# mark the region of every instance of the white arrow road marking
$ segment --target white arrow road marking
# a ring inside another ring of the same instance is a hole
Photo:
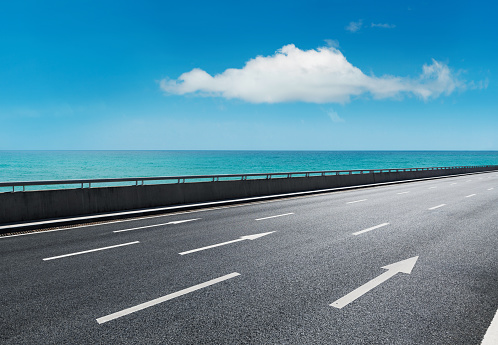
[[[139,227],[129,229],[125,229],[121,230],[113,231],[115,233],[123,232],[141,229],[154,227],[166,225],[177,224],[193,221],[201,219],[202,218],[198,218],[194,219],[182,220],[177,221],[173,221],[166,223],[152,225]]]
[[[354,236],[359,235],[363,233],[367,232],[383,227],[387,225],[389,225],[389,223],[382,223],[382,224],[365,229],[357,232],[353,233]]]
[[[432,210],[442,207],[446,206],[446,204],[442,204],[435,206],[428,209],[428,210]]]
[[[215,284],[235,277],[240,275],[239,273],[235,272],[194,286],[193,286],[159,298],[138,305],[133,307],[128,308],[118,312],[96,319],[96,321],[100,324],[113,320],[118,318],[147,308],[158,304],[175,298],[189,293]]]
[[[418,256],[407,259],[382,267],[383,269],[387,269],[388,271],[371,280],[367,283],[354,290],[348,294],[329,305],[339,309],[341,309],[347,305],[371,290],[392,277],[398,273],[403,273],[410,274],[418,258]]]
[[[134,244],[140,243],[139,241],[135,241],[133,242],[132,242],[116,245],[105,247],[89,250],[73,253],[57,256],[53,257],[45,258],[42,260],[45,261],[62,258],[71,256],[83,254],[93,252],[109,249]]]
[[[489,327],[486,332],[481,344],[482,345],[494,345],[498,344],[498,309]]]
[[[287,214],[283,214],[272,216],[262,218],[254,219],[257,221],[269,219],[274,218],[290,215],[292,215],[295,213],[285,213]]]
[[[221,243],[216,244],[204,247],[191,250],[179,253],[179,255],[184,255],[213,248],[230,244],[246,240],[254,240],[258,238],[262,237],[275,232],[276,231],[271,231],[273,232],[269,232],[257,234],[253,235],[243,236],[238,239]]]

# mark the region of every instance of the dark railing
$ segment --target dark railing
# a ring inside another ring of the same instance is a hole
[[[79,185],[71,188],[91,188],[92,186],[104,184],[108,186],[112,184],[125,185],[134,185],[138,186],[143,185],[147,182],[174,183],[205,182],[210,182],[234,180],[263,179],[288,178],[322,176],[341,175],[364,174],[398,172],[423,171],[486,168],[493,170],[498,170],[498,165],[488,165],[484,166],[466,166],[444,167],[407,168],[373,169],[342,170],[328,171],[281,172],[273,173],[224,174],[220,175],[200,175],[178,176],[152,177],[118,178],[86,179],[56,180],[28,181],[4,182],[0,182],[0,188],[12,188],[11,192],[16,192],[21,191],[26,191],[26,186],[61,186],[53,189],[63,189],[71,185]],[[15,187],[19,187],[17,191]]]

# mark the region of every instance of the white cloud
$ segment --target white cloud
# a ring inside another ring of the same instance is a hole
[[[487,78],[483,79],[485,80],[481,80],[477,82],[472,81],[468,84],[470,88],[475,90],[476,89],[478,90],[487,89],[489,85],[489,79]]]
[[[327,113],[331,120],[336,123],[342,123],[346,121],[338,115],[338,113],[331,109],[327,111]]]
[[[396,27],[397,26],[393,24],[383,23],[371,23],[371,27],[375,28],[373,27],[386,28],[391,29]]]
[[[360,20],[356,22],[351,22],[344,28],[347,30],[354,33],[360,30],[363,24],[363,22],[364,21]]]
[[[328,39],[323,40],[326,42],[327,46],[332,47],[338,49],[339,47],[339,42],[338,40]]]
[[[365,75],[361,70],[350,63],[338,49],[331,47],[322,47],[315,50],[301,50],[292,44],[283,47],[271,56],[259,56],[248,61],[242,69],[230,68],[219,74],[212,76],[200,68],[182,74],[177,80],[163,79],[160,83],[161,89],[167,93],[182,95],[189,94],[223,97],[227,99],[239,99],[254,103],[275,103],[299,101],[313,103],[347,103],[353,97],[369,95],[375,99],[396,98],[413,95],[425,100],[436,98],[442,94],[448,95],[458,88],[465,88],[465,84],[456,77],[446,64],[432,59],[432,64],[422,66],[422,74],[416,78],[393,76],[387,75],[380,77]]]

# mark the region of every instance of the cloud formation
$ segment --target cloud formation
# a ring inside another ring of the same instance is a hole
[[[363,24],[363,22],[364,21],[360,20],[356,22],[351,22],[344,28],[347,30],[354,33],[360,30]]]
[[[219,74],[212,76],[203,70],[198,68],[182,74],[177,80],[163,79],[160,83],[161,89],[167,93],[180,95],[191,94],[221,97],[228,99],[239,99],[253,103],[274,103],[299,101],[313,103],[348,103],[352,97],[369,96],[375,99],[398,98],[405,96],[415,96],[425,100],[436,98],[443,94],[448,95],[459,88],[465,88],[465,84],[444,63],[434,60],[428,65],[423,65],[421,74],[415,78],[386,75],[379,77],[364,74],[360,69],[349,63],[341,52],[333,47],[322,47],[315,50],[301,50],[292,44],[283,47],[271,56],[259,56],[248,61],[242,69],[230,68]]]
[[[327,111],[327,114],[333,122],[338,123],[342,123],[346,121],[338,115],[338,113],[331,109]]]
[[[393,24],[383,23],[371,23],[371,27],[374,28],[374,27],[385,28],[391,29],[396,27],[397,26]]]
[[[326,39],[324,40],[327,45],[327,46],[332,47],[338,49],[340,45],[339,46],[339,41],[337,40],[330,39]]]

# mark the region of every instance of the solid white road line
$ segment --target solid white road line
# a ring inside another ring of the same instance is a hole
[[[400,195],[410,193],[409,191],[407,191],[398,193],[396,194]]]
[[[113,320],[118,318],[147,308],[158,304],[192,292],[218,283],[235,277],[240,275],[239,273],[235,272],[230,274],[190,287],[147,302],[138,305],[133,307],[128,308],[118,312],[110,314],[106,316],[96,319],[96,321],[100,324]]]
[[[36,232],[32,232],[17,234],[2,236],[0,236],[0,239],[6,238],[23,236],[41,234],[53,232],[63,231],[84,228],[100,226],[118,223],[129,222],[144,220],[162,217],[168,217],[183,214],[194,213],[190,211],[182,211],[184,212],[179,212],[168,214],[163,214],[159,215],[128,219],[108,221],[102,223],[94,224],[90,224],[65,228],[62,228],[50,230],[45,230]],[[46,223],[48,222],[40,222],[40,224]],[[199,213],[204,210],[198,210]],[[3,227],[0,227],[0,231]],[[76,219],[78,218],[73,218]],[[200,219],[202,218],[197,218]]]
[[[166,225],[177,224],[193,221],[201,219],[202,218],[195,218],[197,219],[192,219],[176,221],[173,221],[166,223],[152,225],[139,227],[127,229],[112,231],[115,233],[131,231],[139,229],[149,228],[154,227]]]
[[[246,240],[254,240],[259,238],[270,234],[276,232],[274,231],[271,232],[261,233],[253,235],[242,236],[238,239],[225,242],[212,245],[187,251],[179,253],[179,255],[184,255],[192,253],[209,249],[234,243]]]
[[[382,224],[365,229],[354,233],[352,234],[356,236],[357,235],[367,232],[383,227],[387,225],[389,225],[389,223],[382,223]]]
[[[467,198],[475,196],[477,194],[472,194],[465,196],[465,198]]]
[[[489,327],[486,332],[481,344],[482,345],[494,345],[498,344],[498,309]]]
[[[292,215],[295,213],[285,213],[287,214],[283,214],[272,216],[262,218],[254,219],[257,221],[269,219],[274,218],[290,215]]]
[[[347,204],[351,204],[360,202],[367,201],[367,199],[363,199],[359,200],[347,202]]]
[[[135,244],[140,243],[139,241],[136,241],[132,242],[116,245],[100,248],[89,250],[73,253],[58,256],[46,258],[42,260],[45,261],[62,258],[72,256],[88,253],[93,252],[109,249],[119,247]]]
[[[432,210],[442,207],[446,206],[446,204],[440,204],[442,205],[438,205],[430,208],[427,210]]]

